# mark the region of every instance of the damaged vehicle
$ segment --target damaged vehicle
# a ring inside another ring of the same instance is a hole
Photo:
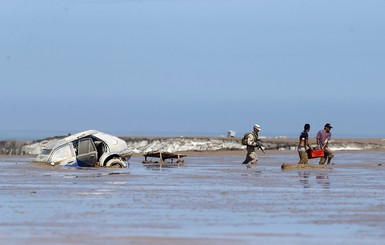
[[[128,160],[132,157],[125,141],[117,137],[95,130],[88,130],[59,139],[47,142],[47,143],[36,158],[34,162],[41,163],[47,163],[53,165],[66,165],[84,167],[112,167],[119,168],[128,167]]]

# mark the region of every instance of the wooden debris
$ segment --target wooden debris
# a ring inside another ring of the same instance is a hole
[[[333,167],[330,165],[324,165],[306,164],[293,164],[283,163],[281,167],[281,169],[286,170],[290,170],[307,169],[328,169]]]

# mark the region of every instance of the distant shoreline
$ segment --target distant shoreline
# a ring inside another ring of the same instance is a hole
[[[214,154],[221,154],[225,155],[232,154],[244,154],[244,146],[240,145],[241,137],[217,137],[195,136],[176,137],[136,136],[117,136],[126,141],[133,154],[141,154],[148,151],[181,152],[191,155]],[[346,150],[351,152],[354,151],[385,151],[385,139],[381,138],[336,138],[331,141],[329,145],[333,150],[342,151]],[[0,154],[7,155],[37,154],[44,141],[48,139],[55,139],[53,137],[35,141],[0,140]],[[298,138],[261,138],[262,142],[265,147],[265,151],[270,152],[278,152],[273,154],[279,154],[285,150],[295,151],[298,143]],[[316,147],[316,142],[315,138],[310,138],[310,144]]]
[[[227,132],[141,132],[119,131],[106,131],[100,130],[106,133],[120,137],[145,138],[171,138],[186,137],[223,138],[227,138]],[[43,139],[52,137],[65,136],[69,134],[69,133],[73,134],[78,132],[82,130],[60,131],[62,130],[50,130],[46,131],[38,130],[35,131],[31,130],[0,130],[0,141],[6,140],[27,141],[38,141]],[[333,132],[333,138],[350,139],[360,139],[385,138],[385,135],[362,135],[344,134],[340,134]],[[285,134],[264,132],[264,133],[260,135],[263,138],[271,139],[278,138],[282,138],[293,139],[297,138],[297,133],[291,134]],[[236,138],[241,138],[245,132],[238,131],[240,132],[236,132]],[[315,138],[315,132],[310,133],[310,138]]]

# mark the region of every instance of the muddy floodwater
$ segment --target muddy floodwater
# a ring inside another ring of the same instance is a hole
[[[81,169],[69,167],[34,165],[31,158],[0,157],[0,244],[188,244],[378,244],[384,244],[385,238],[385,152],[336,152],[334,168],[323,170],[297,170],[283,171],[279,168],[283,162],[297,163],[298,157],[294,151],[285,153],[260,155],[257,169],[247,169],[242,163],[244,156],[236,154],[186,156],[184,165],[175,167],[142,166],[143,157],[132,157],[128,169]],[[317,159],[310,162],[315,164]]]

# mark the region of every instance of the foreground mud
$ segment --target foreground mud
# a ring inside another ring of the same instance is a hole
[[[7,244],[258,244],[383,244],[385,237],[385,169],[384,152],[360,152],[336,153],[335,164],[332,169],[311,169],[283,171],[280,166],[285,162],[294,163],[298,161],[297,153],[289,152],[274,155],[268,154],[259,156],[260,160],[256,169],[247,169],[242,163],[244,156],[239,154],[186,156],[184,165],[172,167],[151,165],[145,168],[142,163],[143,157],[134,156],[128,169],[83,169],[34,165],[31,158],[0,158],[0,208],[2,214],[0,228],[0,244]],[[314,158],[311,163],[316,164]]]

